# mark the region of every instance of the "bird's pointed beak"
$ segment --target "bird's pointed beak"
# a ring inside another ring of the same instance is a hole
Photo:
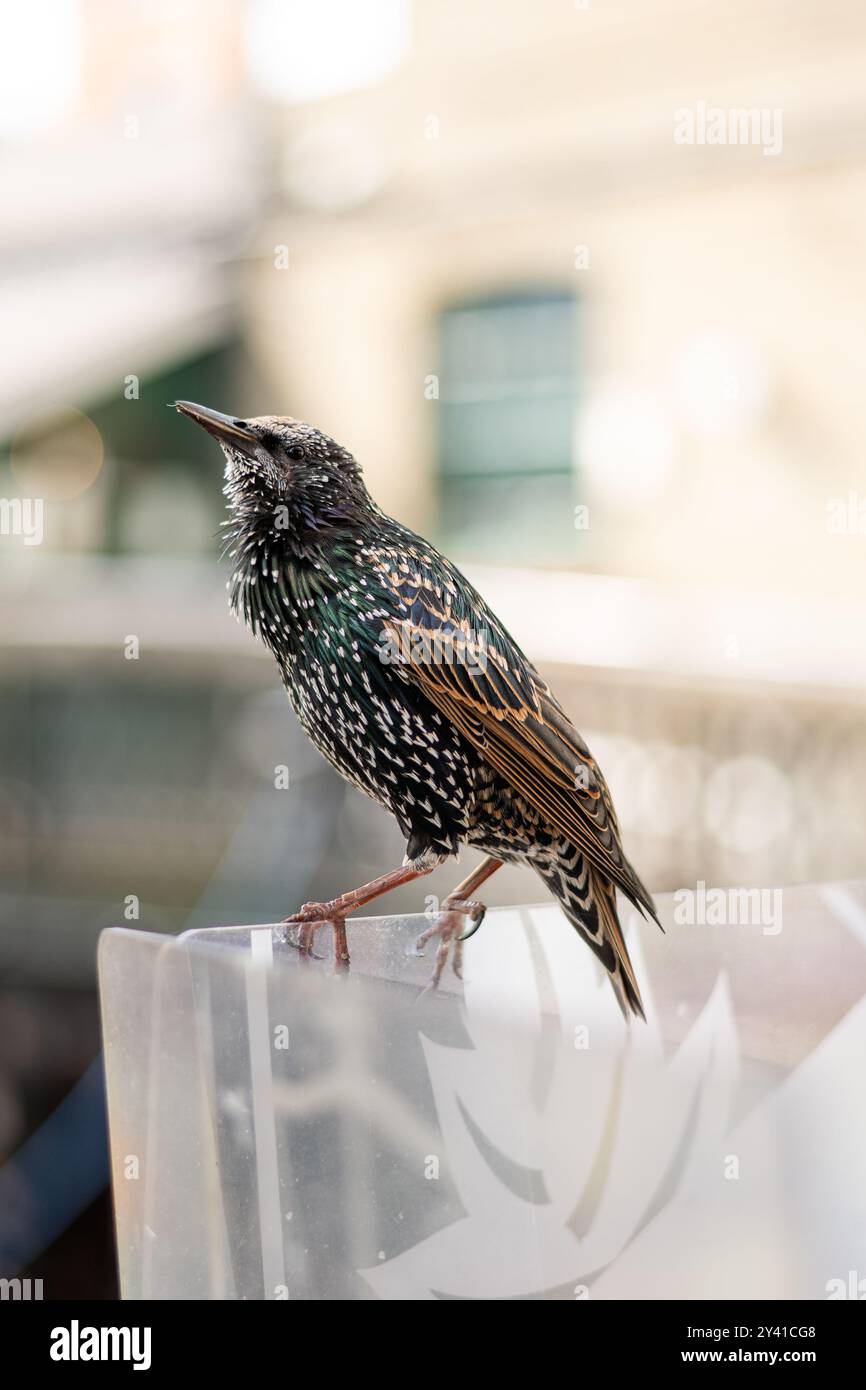
[[[200,426],[220,442],[233,445],[246,453],[261,442],[244,421],[204,406],[186,401],[177,401],[173,404],[177,410]]]

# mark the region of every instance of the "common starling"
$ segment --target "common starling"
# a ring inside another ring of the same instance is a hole
[[[234,564],[228,586],[232,608],[272,651],[296,714],[310,739],[342,776],[394,814],[407,843],[403,866],[326,904],[308,904],[287,919],[301,931],[300,947],[309,952],[318,923],[333,924],[336,961],[348,964],[345,917],[383,893],[428,873],[466,844],[484,852],[484,860],[443,903],[439,917],[418,943],[440,936],[433,982],[437,984],[452,944],[459,974],[460,931],[467,917],[478,926],[485,910],[471,895],[504,862],[531,865],[559,902],[567,918],[607,971],[623,1011],[643,1015],[640,993],[618,920],[615,889],[657,922],[652,899],[624,855],[611,796],[598,766],[551,691],[486,603],[460,571],[425,540],[385,514],[369,496],[354,456],[316,428],[286,416],[239,419],[187,401],[175,406],[219,441],[226,459],[227,550]]]

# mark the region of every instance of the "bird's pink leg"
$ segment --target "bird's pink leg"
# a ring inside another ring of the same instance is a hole
[[[308,903],[283,921],[293,924],[330,922],[336,918],[344,918],[352,912],[381,896],[432,871],[432,867],[419,869],[409,865],[404,865],[379,877],[360,887],[325,903]]]
[[[388,892],[431,872],[433,867],[421,869],[406,865],[381,876],[358,888],[325,903],[307,903],[290,917],[284,919],[283,925],[299,927],[297,940],[292,943],[307,956],[313,955],[313,946],[316,930],[321,923],[327,922],[333,925],[336,969],[345,970],[350,965],[345,920],[347,915]]]

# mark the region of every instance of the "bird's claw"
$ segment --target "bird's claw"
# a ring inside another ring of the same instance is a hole
[[[445,900],[434,922],[416,939],[413,954],[420,956],[424,954],[424,947],[435,935],[441,938],[437,951],[433,973],[429,986],[424,990],[425,995],[437,990],[453,944],[452,971],[456,977],[462,981],[463,942],[469,939],[478,929],[482,923],[487,909],[482,903],[452,898]],[[457,919],[468,916],[472,924],[471,930],[462,935],[458,934]]]
[[[324,956],[313,950],[316,933],[321,925],[328,923],[332,926],[334,937],[334,968],[337,973],[344,973],[348,971],[350,964],[345,918],[332,911],[334,904],[307,904],[292,917],[284,919],[282,925],[287,928],[285,942],[300,952],[305,959],[325,960]]]
[[[471,929],[463,934],[458,940],[463,942],[471,938],[481,926],[487,913],[487,907],[482,903],[470,900],[446,900],[444,906],[446,910],[457,910],[462,915],[468,917],[471,923]]]
[[[287,943],[311,959],[325,959],[322,955],[314,951],[313,947],[318,926],[325,922],[334,920],[332,916],[333,903],[310,902],[305,904],[289,917],[283,919],[282,925],[290,929],[286,935]],[[291,929],[295,929],[293,935]]]
[[[314,959],[325,959],[322,955],[314,951],[313,946],[318,923],[307,923],[291,918],[286,918],[281,924],[289,928],[285,936],[286,943],[293,948],[301,952],[304,956]],[[292,928],[296,929],[293,933]]]

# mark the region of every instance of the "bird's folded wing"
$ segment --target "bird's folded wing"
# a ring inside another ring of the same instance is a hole
[[[432,571],[414,559],[408,566],[387,552],[379,552],[374,562],[391,598],[396,600],[393,615],[384,620],[402,677],[416,684],[500,775],[562,835],[574,844],[639,907],[656,917],[652,900],[623,853],[614,809],[607,786],[588,748],[536,671],[474,590],[457,571]]]

